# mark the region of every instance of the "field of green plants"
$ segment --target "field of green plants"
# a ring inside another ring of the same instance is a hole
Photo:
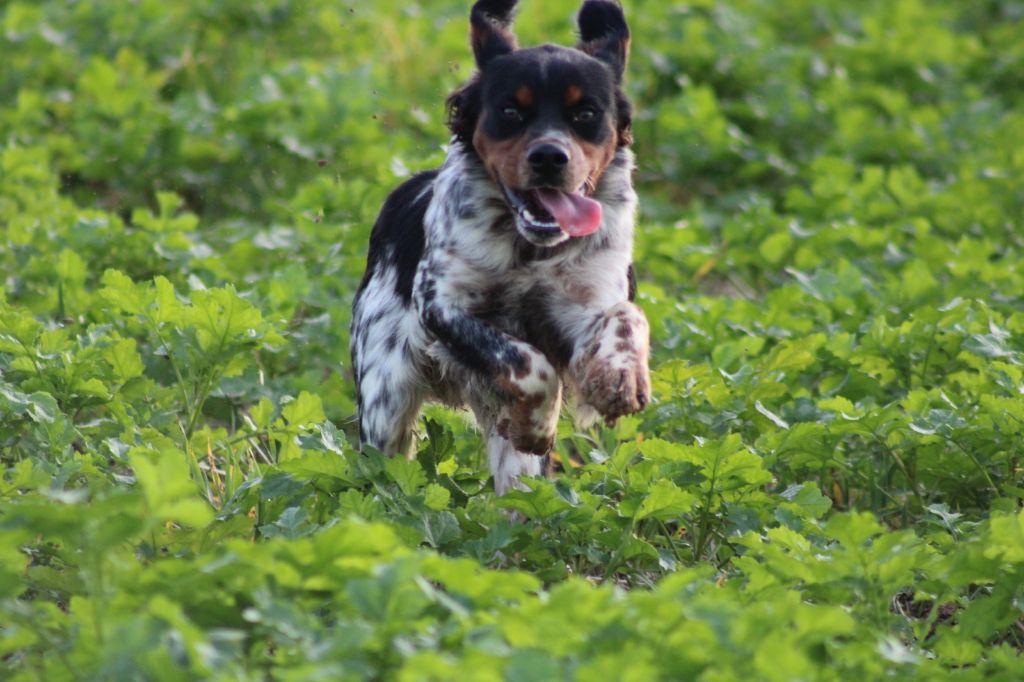
[[[500,499],[492,494],[481,440],[464,414],[430,407],[422,420],[417,462],[356,453],[347,341],[351,299],[364,266],[369,228],[384,197],[402,178],[444,158],[444,98],[473,68],[466,38],[469,0],[132,0],[0,0],[0,678],[12,680],[821,680],[1024,679],[1024,4],[1021,0],[627,0],[634,41],[629,76],[642,208],[637,249],[640,301],[652,324],[654,403],[640,415],[586,431],[561,423],[554,476]],[[517,29],[523,44],[573,41],[574,1],[523,0]]]

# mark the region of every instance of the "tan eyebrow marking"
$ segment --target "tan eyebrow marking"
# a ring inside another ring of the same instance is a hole
[[[532,90],[529,86],[523,85],[516,91],[515,96],[516,101],[521,107],[526,108],[533,106],[534,102],[534,94]]]
[[[578,85],[570,85],[566,90],[564,100],[565,106],[570,107],[575,105],[581,101],[583,97],[583,91]]]

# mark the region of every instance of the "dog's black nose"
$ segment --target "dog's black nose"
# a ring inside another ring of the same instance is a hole
[[[534,147],[529,150],[527,159],[531,167],[535,172],[548,174],[561,171],[568,165],[569,159],[568,153],[560,147],[549,143],[543,143]]]

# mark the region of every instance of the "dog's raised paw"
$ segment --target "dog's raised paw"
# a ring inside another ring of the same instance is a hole
[[[606,362],[595,361],[591,363],[581,385],[581,396],[584,403],[594,408],[611,425],[620,417],[642,411],[650,402],[650,382],[646,358],[641,359],[634,353],[624,353]]]
[[[499,378],[497,384],[506,394],[508,401],[502,409],[502,414],[497,424],[498,433],[511,442],[517,451],[537,455],[546,455],[553,446],[556,435],[557,423],[561,399],[561,385],[557,371],[541,352],[522,342],[515,342],[520,355],[519,360],[509,376]]]
[[[582,402],[592,407],[610,424],[620,417],[642,411],[650,402],[651,391],[648,364],[648,326],[641,312],[633,304],[624,304],[609,311],[599,332],[587,348],[578,362],[576,376]]]

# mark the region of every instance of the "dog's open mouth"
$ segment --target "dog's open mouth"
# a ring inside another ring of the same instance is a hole
[[[582,237],[596,232],[601,225],[602,207],[598,201],[588,198],[578,191],[571,192],[550,188],[540,188],[520,191],[511,189],[502,185],[507,201],[516,214],[518,220],[523,227],[541,237],[554,237],[563,232],[571,237]]]

